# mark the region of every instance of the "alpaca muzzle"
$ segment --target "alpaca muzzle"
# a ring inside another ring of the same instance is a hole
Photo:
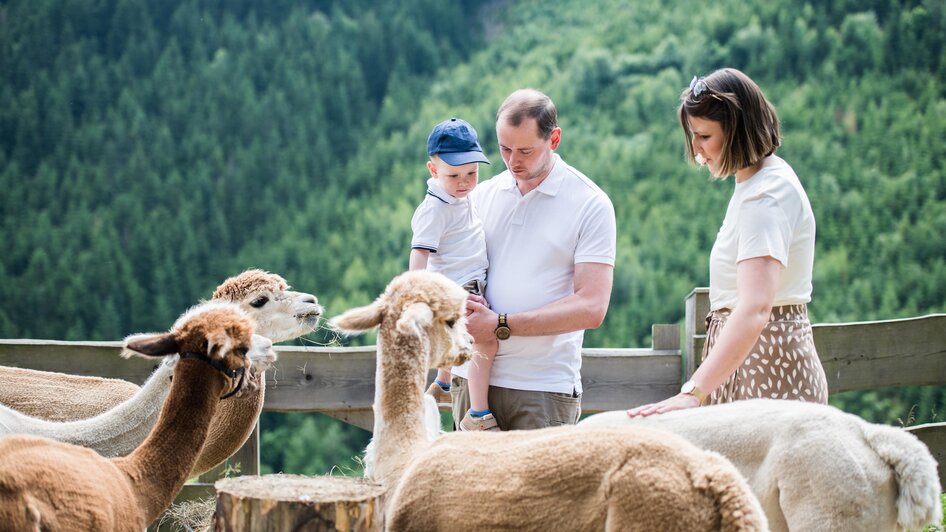
[[[236,385],[232,390],[220,398],[221,400],[229,398],[237,394],[242,388],[245,380],[246,372],[246,367],[242,366],[237,368],[229,368],[222,359],[214,359],[201,352],[184,352],[179,354],[181,359],[193,359],[200,360],[208,364],[228,377],[232,380],[238,378]]]

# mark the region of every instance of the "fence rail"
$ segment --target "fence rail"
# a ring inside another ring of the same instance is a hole
[[[830,393],[887,387],[946,384],[946,313],[913,318],[867,322],[813,325],[815,342],[826,373]],[[583,413],[619,409],[654,401],[673,395],[698,366],[706,331],[703,319],[709,308],[707,288],[697,288],[687,296],[683,340],[678,325],[653,325],[651,348],[587,348],[583,350]],[[371,405],[374,395],[375,347],[325,347],[277,346],[278,360],[274,369],[267,373],[266,411],[318,411],[370,430],[372,423]],[[120,378],[141,384],[155,368],[154,362],[139,358],[119,360],[120,342],[68,342],[45,340],[0,340],[0,365],[84,375]],[[911,428],[930,448],[940,464],[940,476],[943,480],[946,463],[946,423],[936,423]],[[249,442],[231,460],[240,462],[243,474],[257,474],[259,469],[259,434],[255,431]],[[187,491],[207,495],[207,485],[188,486]],[[210,483],[220,472],[216,469],[200,478]]]

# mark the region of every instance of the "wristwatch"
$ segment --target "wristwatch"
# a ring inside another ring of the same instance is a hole
[[[685,394],[692,395],[698,399],[700,405],[703,405],[707,398],[706,394],[699,389],[696,385],[692,379],[683,384],[680,390],[680,393]]]
[[[508,339],[511,335],[511,331],[508,325],[507,318],[507,314],[498,314],[498,325],[494,331],[496,338],[500,340],[504,340]]]

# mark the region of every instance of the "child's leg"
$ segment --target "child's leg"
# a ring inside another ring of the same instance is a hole
[[[426,394],[433,396],[439,406],[447,406],[452,403],[452,399],[450,392],[451,373],[450,368],[438,368],[436,381],[430,384],[426,391]]]
[[[469,390],[471,409],[475,411],[482,411],[489,410],[488,399],[488,393],[492,363],[498,348],[498,339],[493,338],[486,342],[473,344],[474,355],[468,371]]]
[[[451,372],[449,368],[438,368],[437,376],[436,378],[437,382],[442,388],[449,389],[451,381]]]

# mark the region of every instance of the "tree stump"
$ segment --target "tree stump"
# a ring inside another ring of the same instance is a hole
[[[359,478],[332,476],[309,477],[296,475],[275,474],[260,476],[246,476],[223,479],[216,482],[217,502],[214,518],[214,530],[227,532],[340,531],[381,531],[383,524],[383,488],[378,484]]]

